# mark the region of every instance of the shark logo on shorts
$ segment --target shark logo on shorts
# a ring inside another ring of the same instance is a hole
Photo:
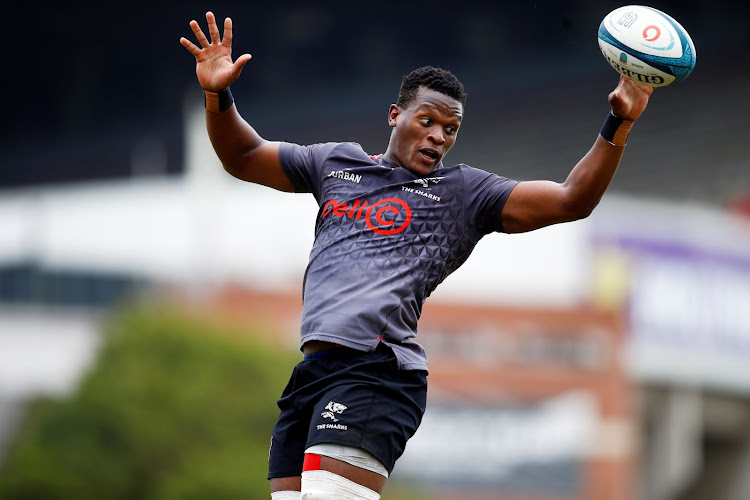
[[[337,422],[340,420],[336,418],[335,414],[342,414],[344,410],[346,410],[348,406],[335,402],[331,401],[325,407],[326,411],[322,412],[321,415],[324,418],[330,418],[333,422]]]

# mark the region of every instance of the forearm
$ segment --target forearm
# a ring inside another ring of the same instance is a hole
[[[574,221],[588,217],[597,205],[613,179],[624,150],[624,146],[614,146],[602,137],[598,136],[592,147],[572,169],[563,183],[541,180],[520,182],[511,192],[505,204],[502,214],[504,231],[510,233],[520,233],[534,230],[554,224]]]
[[[278,154],[279,143],[264,140],[240,115],[234,104],[229,105],[228,110],[226,104],[219,109],[207,100],[206,113],[206,124],[209,137],[216,153],[226,171],[238,179],[263,185],[283,191],[295,191],[293,186],[281,167]]]
[[[284,191],[294,191],[294,187],[283,169],[279,156],[280,143],[266,141],[239,115],[228,87],[237,80],[244,65],[252,57],[248,54],[243,54],[232,63],[231,54],[232,24],[230,17],[225,19],[223,40],[220,35],[213,12],[206,12],[206,18],[210,35],[210,42],[195,20],[191,21],[190,25],[201,47],[182,37],[179,42],[196,58],[196,73],[199,82],[205,93],[206,117],[206,125],[209,137],[215,151],[226,171],[242,180],[263,185]]]
[[[628,140],[631,128],[644,109],[653,88],[639,84],[621,76],[618,87],[607,97],[612,108],[600,129],[600,133],[591,149],[579,162],[570,173],[563,185],[566,203],[573,207],[573,218],[587,217],[597,205],[613,179]]]
[[[589,216],[601,199],[613,180],[624,151],[631,127],[644,110],[653,88],[621,77],[618,85],[608,98],[612,111],[607,117],[593,146],[573,168],[563,183],[548,181],[528,181],[519,183],[509,195],[502,212],[504,230],[511,233],[530,231],[553,224],[578,220]]]
[[[613,179],[625,149],[624,145],[620,146],[615,146],[599,135],[591,149],[587,153],[574,167],[562,185],[565,192],[566,211],[573,220],[587,217],[598,204]]]
[[[207,131],[214,150],[226,170],[234,175],[242,170],[254,150],[255,150],[265,142],[262,138],[241,116],[233,103],[228,109],[220,111],[214,107],[207,101],[205,114]]]
[[[653,88],[636,83],[621,76],[617,88],[607,97],[612,108],[600,129],[600,133],[590,151],[579,161],[563,184],[566,203],[573,207],[573,218],[587,217],[597,205],[613,179],[622,156],[632,127],[645,108]]]

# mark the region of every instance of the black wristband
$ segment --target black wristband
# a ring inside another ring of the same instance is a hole
[[[632,126],[634,122],[633,120],[626,120],[615,116],[611,110],[610,110],[604,122],[600,131],[600,135],[611,144],[617,146],[625,146]]]
[[[211,112],[222,112],[228,110],[234,102],[233,97],[229,88],[216,92],[204,91],[204,105],[207,110]]]

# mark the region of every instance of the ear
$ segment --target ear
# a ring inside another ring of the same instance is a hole
[[[397,122],[397,118],[401,111],[399,107],[395,104],[391,104],[389,108],[388,119],[388,123],[390,127],[395,127]]]

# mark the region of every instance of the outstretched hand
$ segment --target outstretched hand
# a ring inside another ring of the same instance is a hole
[[[621,75],[618,85],[608,96],[609,103],[612,108],[612,112],[618,117],[629,120],[636,120],[646,108],[650,96],[655,88],[641,83],[640,83]]]
[[[232,22],[230,18],[226,18],[224,22],[224,33],[223,40],[220,35],[214,14],[209,11],[206,16],[210,37],[210,43],[196,20],[191,20],[190,25],[201,47],[199,47],[184,37],[180,38],[180,43],[196,57],[196,72],[200,85],[206,90],[212,92],[218,92],[227,88],[238,78],[244,65],[251,59],[251,54],[243,54],[233,62],[231,56],[232,30]]]

